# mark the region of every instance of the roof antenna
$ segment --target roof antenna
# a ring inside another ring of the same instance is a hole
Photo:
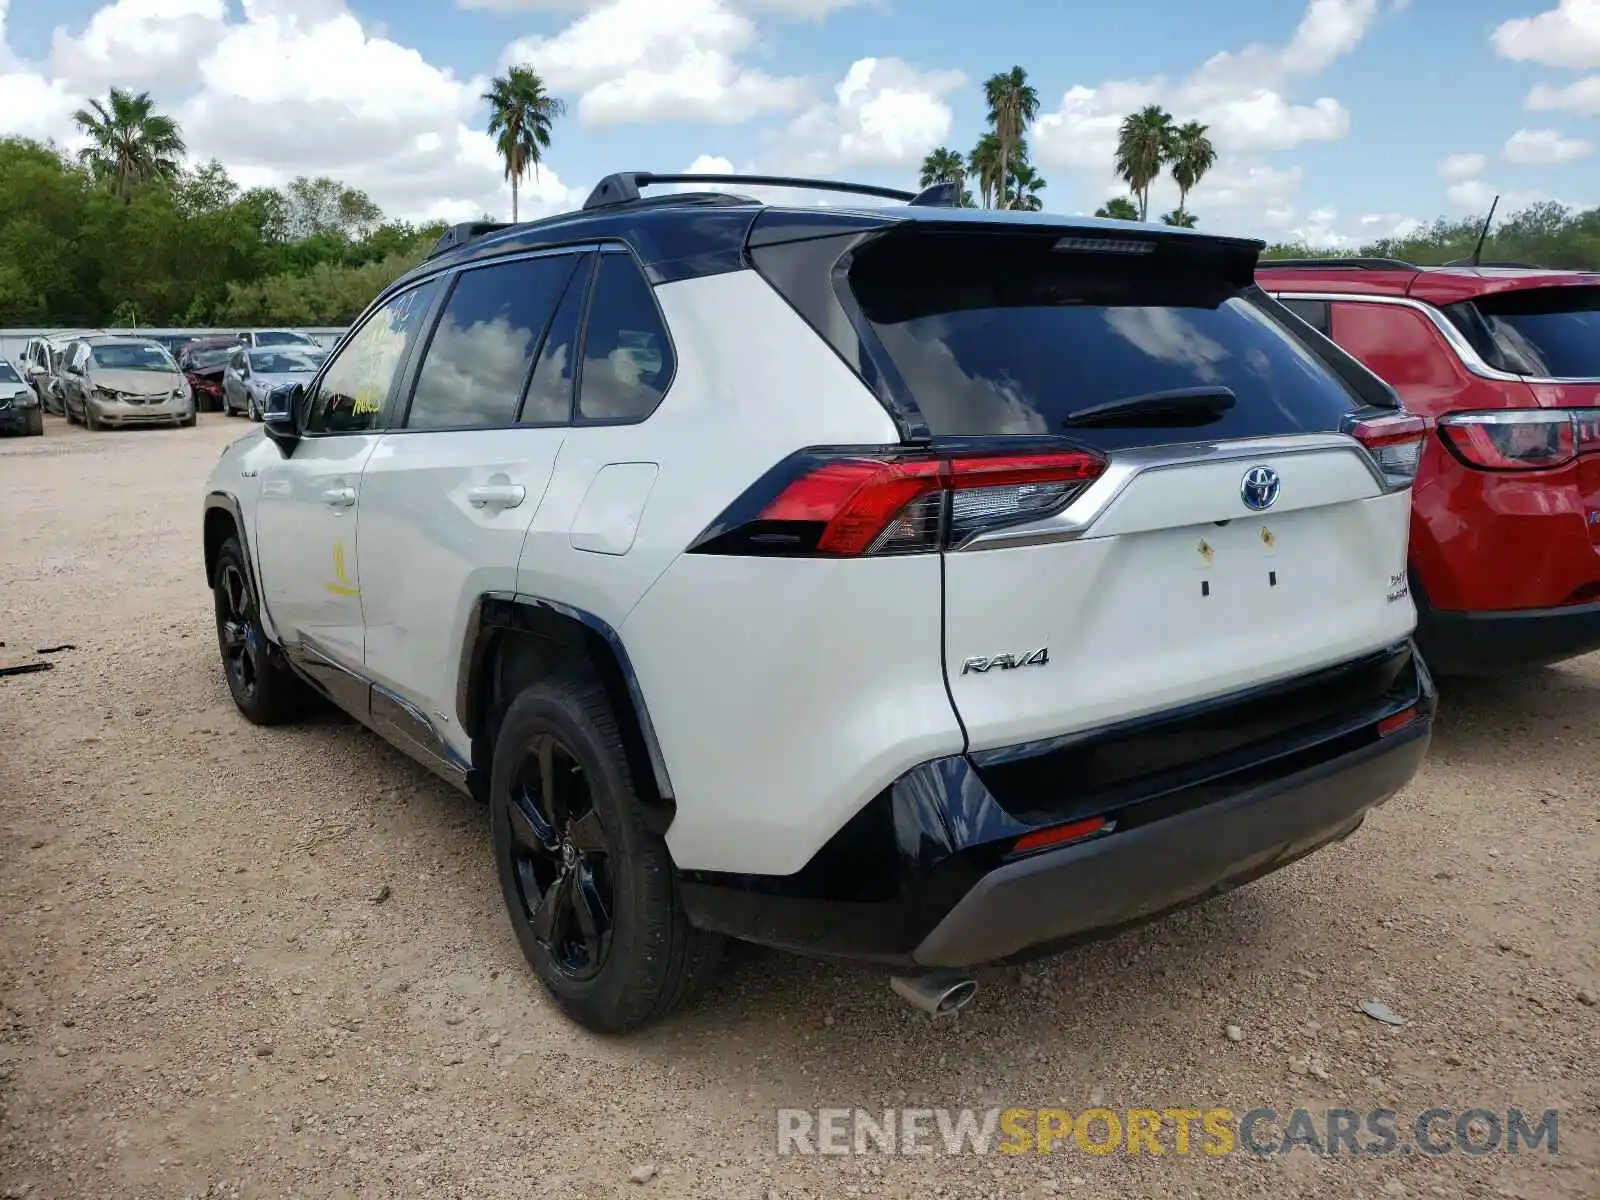
[[[1471,266],[1476,267],[1480,266],[1481,256],[1494,214],[1500,198],[1498,194],[1494,197],[1491,207],[1483,225],[1471,261]]]

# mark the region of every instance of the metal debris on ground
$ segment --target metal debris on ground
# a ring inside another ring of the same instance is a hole
[[[1360,1001],[1358,1007],[1367,1015],[1381,1022],[1394,1026],[1403,1026],[1409,1023],[1382,1001],[1374,999],[1365,999]]]

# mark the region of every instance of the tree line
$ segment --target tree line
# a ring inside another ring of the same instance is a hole
[[[283,188],[241,188],[216,161],[187,170],[183,132],[172,118],[155,110],[149,94],[113,89],[75,114],[88,146],[77,156],[25,139],[0,139],[0,326],[345,324],[385,285],[420,261],[445,227],[389,220],[367,194],[327,177],[299,177]],[[986,129],[968,154],[943,146],[926,155],[920,183],[955,183],[969,206],[1038,211],[1047,182],[1029,160],[1027,134],[1039,114],[1039,96],[1020,66],[985,81]],[[1158,218],[1167,225],[1195,225],[1188,201],[1217,161],[1206,127],[1150,105],[1122,120],[1114,163],[1130,194],[1107,201],[1096,216],[1148,220],[1150,187],[1168,173],[1180,192],[1178,206]],[[565,107],[530,67],[516,66],[492,80],[483,97],[517,218],[520,182],[539,171]],[[1500,218],[1488,237],[1484,260],[1600,271],[1600,207],[1581,212],[1544,202]],[[1400,258],[1429,266],[1472,256],[1483,218],[1440,219],[1406,236],[1380,239],[1341,253]],[[1266,257],[1329,255],[1302,245],[1274,245]]]

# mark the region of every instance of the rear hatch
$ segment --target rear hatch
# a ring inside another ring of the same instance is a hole
[[[1304,674],[1404,640],[1416,621],[1405,583],[1410,472],[1419,442],[1407,442],[1391,475],[1345,430],[1361,419],[1408,422],[1372,408],[1315,337],[1279,312],[1253,285],[1254,246],[1225,240],[1071,236],[1027,226],[1001,233],[913,227],[863,244],[850,258],[846,283],[858,330],[920,412],[934,445],[956,451],[1079,447],[1100,461],[1069,496],[1058,491],[1029,513],[1026,483],[955,493],[951,521],[962,530],[944,554],[945,656],[950,695],[975,751],[1056,738]]]

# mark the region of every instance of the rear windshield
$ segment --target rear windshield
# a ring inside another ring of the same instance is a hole
[[[284,374],[313,373],[318,365],[304,352],[264,350],[266,351],[252,351],[249,355],[250,365],[253,370],[267,374]]]
[[[258,346],[306,346],[311,344],[310,339],[305,336],[286,331],[264,331],[257,334],[255,340]]]
[[[1246,286],[1197,263],[1054,251],[1034,238],[1010,248],[991,238],[923,236],[886,240],[860,254],[849,274],[851,290],[935,435],[1067,435],[1107,449],[1172,442],[1337,429],[1359,402],[1316,356],[1246,296]],[[1221,388],[1233,392],[1233,407],[1182,420],[1140,419],[1121,426],[1074,427],[1067,418],[1084,409],[1155,392]]]
[[[1459,327],[1463,323],[1461,310],[1471,307],[1481,321],[1482,334],[1488,338],[1494,352],[1489,356],[1494,365],[1518,374],[1546,378],[1600,378],[1600,287],[1565,286],[1499,293],[1451,307],[1451,317]]]
[[[203,370],[225,365],[237,348],[237,344],[187,351],[186,359],[193,368]]]

